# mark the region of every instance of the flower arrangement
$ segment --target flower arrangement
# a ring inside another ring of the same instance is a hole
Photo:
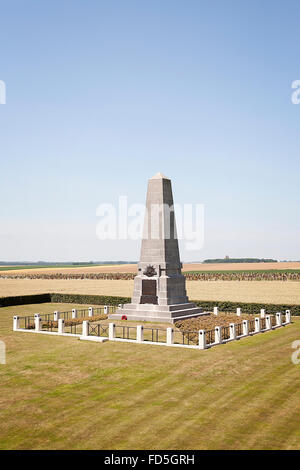
[[[127,320],[127,316],[126,315],[122,315],[121,320]]]

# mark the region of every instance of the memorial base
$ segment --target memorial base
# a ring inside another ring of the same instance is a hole
[[[110,320],[121,320],[124,315],[126,316],[128,321],[164,322],[173,323],[176,321],[208,314],[194,304],[190,302],[185,304],[167,305],[139,304],[126,304],[121,308],[117,308],[116,313],[108,315]]]

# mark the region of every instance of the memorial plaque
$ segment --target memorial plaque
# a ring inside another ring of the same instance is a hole
[[[157,297],[156,280],[142,280],[142,293],[140,303],[143,304],[147,303],[148,304],[157,304]]]

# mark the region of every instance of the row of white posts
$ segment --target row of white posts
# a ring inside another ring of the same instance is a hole
[[[139,324],[136,328],[136,340],[124,340],[127,341],[132,341],[140,343],[144,342],[144,326]],[[166,329],[166,343],[163,344],[171,345],[174,344],[174,329],[170,327]],[[75,336],[81,336],[85,338],[89,337],[89,326],[90,322],[87,320],[82,321],[82,334],[80,335],[76,334]],[[119,340],[119,338],[116,338],[116,325],[113,323],[109,323],[108,340]],[[42,321],[40,314],[34,314],[34,321],[35,327],[34,331],[38,333],[42,331],[41,325]],[[58,319],[58,332],[55,334],[65,334],[65,319]],[[20,327],[19,323],[20,321],[19,316],[14,316],[13,321],[13,331],[20,331]],[[155,342],[147,341],[148,344],[158,344]]]
[[[262,318],[266,318],[266,311],[265,309],[261,309],[260,313],[260,317]],[[219,313],[219,307],[215,306],[217,307],[214,307],[213,312],[216,317]],[[236,314],[237,316],[241,316],[242,314],[242,310],[241,308],[237,308],[236,310]],[[286,310],[286,315],[289,315],[290,318],[291,314],[290,310]],[[275,314],[278,315],[279,312]]]
[[[58,311],[54,311],[53,321],[58,322],[58,333],[60,334],[64,333],[64,319],[60,319],[60,312]],[[35,327],[35,331],[41,331],[41,321],[40,314],[35,314],[34,317]],[[19,329],[19,316],[14,316],[13,321],[13,330],[15,331]],[[72,313],[71,318],[74,319],[78,318],[78,310],[76,309],[72,309]],[[88,310],[88,317],[93,317],[94,315],[94,307],[89,307]],[[104,314],[108,315],[109,311],[109,306],[104,306]]]
[[[72,313],[71,318],[74,319],[78,318],[78,310],[76,309],[72,309]],[[94,307],[89,307],[88,310],[88,317],[93,317],[94,315]],[[54,321],[58,321],[60,317],[60,312],[58,311],[54,311]],[[106,314],[106,316],[109,312],[109,306],[104,306],[104,314]]]
[[[131,341],[140,343],[144,342],[144,326],[142,325],[137,325],[136,328],[136,339],[134,340],[129,339],[131,340],[126,339],[125,341]],[[167,329],[166,327],[166,343],[163,344],[171,345],[174,344],[174,330],[172,327],[168,327]],[[117,340],[115,339],[121,340],[123,339],[117,338],[116,337],[116,325],[113,323],[109,323],[109,327],[108,338],[110,340]],[[86,337],[88,336],[89,326],[89,321],[83,321],[82,332],[82,336]],[[146,340],[147,344],[157,344],[157,342],[153,342]]]
[[[222,331],[220,326],[216,326],[214,330],[215,338],[214,345],[220,344],[225,341],[225,342],[236,339],[236,323],[231,323],[229,326],[229,339],[222,340]],[[250,333],[253,334],[261,332],[261,318],[265,318],[265,327],[264,331],[272,330],[272,315],[268,315],[264,316],[261,311],[261,317],[255,317],[255,331]],[[206,330],[199,330],[199,336],[198,347],[201,349],[206,349],[209,345],[206,340]],[[170,327],[166,329],[166,345],[174,345],[174,329]],[[136,340],[131,340],[141,343],[144,341],[144,328],[141,324],[136,327]],[[109,329],[108,340],[116,340],[116,325],[113,323],[109,323]],[[35,332],[41,332],[42,328],[41,327],[42,320],[39,314],[34,314]],[[85,338],[89,336],[89,320],[84,320],[82,324],[82,336]],[[249,320],[242,320],[242,337],[249,335]],[[283,326],[282,315],[279,311],[275,316],[276,320],[275,328]],[[58,318],[58,334],[64,334],[64,319]],[[19,316],[14,316],[13,323],[13,331],[19,331]],[[290,310],[286,310],[285,315],[285,325],[291,323],[291,314]],[[153,342],[147,341],[148,345]]]
[[[273,329],[271,328],[277,328],[291,323],[291,311],[286,309],[285,316],[285,321],[283,324],[282,317],[282,313],[278,311],[275,315],[276,323],[274,327],[272,325],[272,315],[265,315],[265,310],[261,308],[261,313],[260,317],[255,317],[255,327],[254,332],[249,333],[249,320],[242,320],[242,337],[261,332],[261,318],[265,318],[265,329],[262,331],[268,331]],[[204,349],[208,346],[206,342],[206,330],[199,330],[199,348]],[[229,339],[224,341],[236,340],[236,332],[235,323],[229,323]],[[222,340],[221,327],[217,326],[215,329],[215,342],[212,344],[219,344],[223,342]],[[217,315],[214,310],[219,307],[215,307],[213,312]]]
[[[34,324],[35,326],[34,331],[37,332],[41,332],[42,330],[42,320],[40,316],[40,314],[35,314],[34,317]],[[14,316],[13,319],[13,330],[16,331],[20,330],[20,317],[18,316]],[[64,332],[64,319],[59,319],[54,321],[58,321],[58,334],[63,334]]]

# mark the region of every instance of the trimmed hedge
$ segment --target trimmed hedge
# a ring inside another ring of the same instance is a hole
[[[8,297],[4,297],[0,298],[0,306],[3,307],[17,305],[35,304],[52,302],[55,303],[72,303],[98,305],[115,305],[128,303],[132,300],[128,297],[93,295],[72,294],[56,293],[49,293],[47,294],[41,294],[20,296]],[[204,310],[212,311],[214,306],[218,306],[221,312],[234,312],[239,306],[242,310],[242,313],[256,314],[260,313],[260,309],[266,309],[266,313],[273,314],[277,312],[283,312],[286,310],[291,310],[291,314],[295,316],[300,316],[300,305],[249,303],[222,301],[207,301],[193,300],[193,302]]]
[[[212,311],[213,307],[217,306],[221,312],[235,312],[238,307],[242,308],[241,309],[242,313],[251,314],[259,314],[261,309],[265,309],[267,314],[274,314],[277,312],[282,312],[282,313],[286,310],[291,310],[291,314],[295,316],[300,315],[300,305],[275,304],[253,303],[232,302],[228,301],[206,301],[192,300],[197,306],[201,307],[205,310]]]
[[[74,294],[52,293],[50,294],[51,300],[49,301],[56,303],[74,303],[81,304],[104,305],[116,305],[121,304],[128,303],[132,300],[128,297],[107,296],[97,295],[92,295]]]
[[[27,295],[19,296],[1,297],[0,300],[0,307],[4,307],[18,305],[35,304],[51,302],[51,294],[47,293],[45,294],[39,294]]]

